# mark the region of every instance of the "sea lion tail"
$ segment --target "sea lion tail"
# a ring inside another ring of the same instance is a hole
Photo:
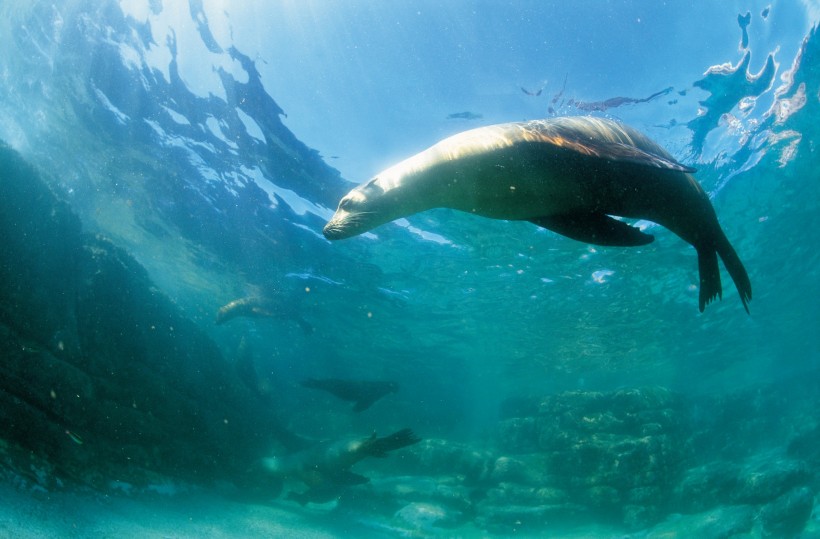
[[[375,432],[372,437],[365,442],[364,450],[368,456],[380,458],[386,457],[388,452],[421,442],[421,438],[417,437],[410,428],[405,428],[385,437],[379,438],[375,437]]]
[[[749,314],[749,309],[748,304],[752,297],[752,289],[750,280],[746,270],[733,247],[729,242],[725,235],[721,234],[721,238],[717,243],[716,247],[722,261],[734,282],[739,294],[745,310]]]
[[[714,244],[697,246],[700,285],[699,300],[699,309],[702,313],[706,306],[717,298],[722,298],[722,288],[719,269],[717,260],[719,255],[736,286],[745,310],[749,313],[748,303],[752,296],[751,284],[747,273],[735,250],[721,231]]]

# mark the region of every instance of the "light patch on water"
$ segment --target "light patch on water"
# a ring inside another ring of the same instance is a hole
[[[409,300],[409,291],[405,290],[399,291],[395,291],[387,288],[381,287],[377,287],[378,291],[388,296],[392,297],[396,297],[405,300]]]
[[[327,221],[331,218],[334,212],[327,208],[318,205],[300,196],[292,190],[286,189],[278,186],[266,178],[258,167],[250,168],[242,166],[241,169],[242,173],[256,184],[267,193],[272,207],[276,207],[277,203],[277,197],[282,200],[298,215],[303,215],[311,213],[320,217]]]
[[[248,134],[252,137],[264,143],[267,141],[262,130],[254,119],[237,107],[236,110],[238,116],[243,123]]]
[[[405,218],[401,218],[394,221],[395,224],[404,228],[426,241],[431,241],[443,245],[458,247],[454,242],[438,234],[425,231],[414,226]]]
[[[209,115],[205,122],[207,127],[214,136],[225,143],[229,147],[234,150],[238,150],[238,145],[234,142],[230,140],[225,136],[221,126],[221,122],[214,117]]]
[[[189,161],[200,173],[203,179],[210,182],[223,182],[222,177],[211,167],[206,164],[195,148],[203,149],[211,153],[216,153],[216,149],[211,145],[206,143],[202,143],[185,137],[170,135],[157,123],[146,119],[145,122],[154,130],[161,142],[167,147],[173,147],[183,149],[186,153]],[[225,186],[230,189],[226,182]],[[208,196],[204,198],[211,200]],[[232,193],[237,194],[233,189]]]
[[[614,271],[606,269],[602,269],[604,270],[599,270],[592,273],[592,280],[597,283],[600,284],[606,283],[608,281],[608,277],[614,274]]]
[[[103,105],[107,109],[113,114],[118,123],[122,125],[126,125],[130,121],[130,117],[121,111],[115,106],[113,105],[107,97],[102,91],[95,87],[94,91],[97,98]]]
[[[140,71],[143,64],[143,58],[139,51],[127,44],[122,42],[107,41],[118,49],[123,64],[133,70]]]
[[[238,62],[225,52],[214,53],[209,50],[199,34],[196,24],[192,24],[190,8],[187,2],[163,2],[161,11],[157,14],[152,13],[148,0],[121,0],[120,6],[124,13],[141,22],[148,22],[151,26],[155,43],[160,45],[148,47],[140,59],[140,53],[121,50],[121,57],[130,64],[141,65],[135,62],[134,56],[143,61],[148,68],[159,70],[170,84],[169,64],[172,58],[170,50],[167,44],[169,39],[175,39],[178,53],[177,66],[180,77],[189,91],[199,97],[206,98],[214,96],[226,101],[226,96],[219,74],[219,68],[233,76],[239,83],[247,83],[249,76]],[[224,44],[230,43],[230,24],[224,9],[207,9],[208,27],[217,42]]]
[[[166,111],[173,121],[179,125],[190,125],[189,120],[183,115],[167,107],[163,106],[162,108]]]
[[[329,243],[331,241],[326,239],[323,235],[317,232],[313,229],[306,225],[289,221],[292,225],[298,228],[305,230],[309,232],[316,237],[324,241]]]
[[[309,280],[312,279],[327,283],[328,284],[338,285],[342,285],[343,282],[333,280],[327,277],[321,275],[317,275],[310,273],[294,273],[292,272],[285,274],[285,277],[293,277],[305,280]]]

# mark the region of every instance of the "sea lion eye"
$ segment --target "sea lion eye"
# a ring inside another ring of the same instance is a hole
[[[347,211],[350,207],[352,202],[350,198],[344,198],[340,201],[339,205],[339,209]]]

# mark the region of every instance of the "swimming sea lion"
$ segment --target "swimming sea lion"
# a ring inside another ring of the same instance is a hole
[[[313,333],[314,329],[312,325],[294,311],[294,307],[283,300],[253,295],[236,299],[219,308],[216,317],[216,324],[221,325],[236,317],[267,318],[292,319],[308,334]]]
[[[422,440],[414,434],[411,429],[405,428],[385,437],[377,438],[375,431],[370,437],[344,440],[332,442],[321,442],[306,450],[280,458],[269,458],[264,461],[265,469],[282,478],[298,480],[308,486],[308,490],[301,493],[290,492],[287,498],[295,500],[303,505],[308,502],[322,503],[330,500],[338,495],[344,487],[369,482],[368,478],[350,471],[352,466],[366,457],[384,458],[390,452],[417,443]]]
[[[319,389],[330,393],[340,399],[354,402],[354,412],[360,412],[368,408],[379,399],[390,393],[398,392],[398,383],[390,381],[349,380],[339,379],[310,379],[302,380],[301,385],[308,388]]]
[[[700,278],[699,311],[723,293],[717,259],[719,255],[734,282],[746,312],[753,291],[746,270],[722,230],[708,196],[691,174],[695,170],[677,162],[669,153],[638,131],[611,120],[589,117],[563,117],[551,119],[493,125],[456,134],[390,168],[345,195],[323,231],[326,238],[334,240],[355,236],[387,222],[432,208],[445,207],[495,219],[524,220],[579,241],[606,246],[638,246],[650,243],[655,238],[611,216],[649,220],[664,226],[696,248]]]

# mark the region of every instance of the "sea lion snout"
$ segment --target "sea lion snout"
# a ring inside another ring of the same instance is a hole
[[[344,216],[339,216],[337,212],[329,222],[323,227],[323,234],[326,239],[331,240],[338,240],[345,239],[354,235],[347,230],[346,229],[344,221]]]

